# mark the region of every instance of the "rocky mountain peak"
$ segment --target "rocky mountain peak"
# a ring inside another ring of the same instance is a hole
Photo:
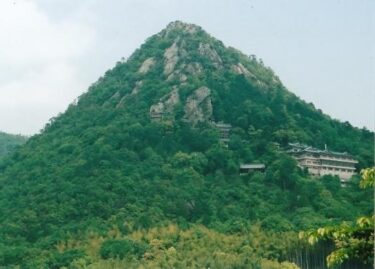
[[[169,23],[165,29],[164,30],[166,33],[167,34],[172,31],[176,30],[183,31],[183,32],[193,34],[201,30],[202,30],[202,28],[194,24],[185,23],[181,21],[175,21],[170,23]]]
[[[246,89],[253,89],[257,94],[269,92],[277,87],[275,81],[273,73],[265,67],[254,58],[249,57],[234,49],[228,48],[224,44],[196,25],[179,21],[175,21],[168,24],[166,28],[157,34],[151,37],[125,62],[118,65],[105,80],[111,83],[113,78],[117,83],[115,87],[101,89],[97,96],[103,99],[97,102],[106,107],[112,106],[118,109],[140,112],[138,107],[143,106],[141,115],[147,115],[148,120],[169,121],[183,120],[194,126],[201,122],[220,121],[231,118],[229,112],[217,113],[219,104],[223,103],[225,99],[232,95],[234,100],[240,95],[246,96],[250,94]],[[235,85],[235,76],[244,80],[240,87]],[[94,89],[89,95],[95,95]]]

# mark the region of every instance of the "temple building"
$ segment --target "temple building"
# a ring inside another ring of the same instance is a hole
[[[241,164],[240,167],[240,175],[244,175],[248,174],[252,172],[264,172],[266,167],[265,164],[257,163],[253,163],[251,164]]]
[[[287,152],[295,158],[298,162],[298,166],[302,168],[306,168],[311,175],[316,176],[332,175],[336,175],[340,177],[341,181],[348,181],[355,173],[355,165],[359,162],[346,152],[334,152],[326,149],[324,150],[320,150],[309,146],[296,143],[290,143]]]
[[[222,122],[217,122],[219,123],[214,123],[215,126],[219,132],[219,138],[221,142],[227,143],[229,142],[230,132],[232,128],[231,124],[224,123]]]

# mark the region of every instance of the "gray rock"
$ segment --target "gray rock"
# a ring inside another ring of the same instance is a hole
[[[126,96],[123,96],[116,106],[116,108],[120,108],[124,106],[126,99],[127,101],[128,95],[124,95]]]
[[[133,95],[137,94],[140,90],[141,86],[142,88],[143,82],[144,81],[137,81],[134,88],[132,90],[131,95]]]
[[[245,67],[240,63],[236,64],[238,65],[232,65],[231,67],[232,71],[233,71],[238,74],[242,74],[248,77],[256,79],[255,75],[254,75]]]
[[[199,46],[198,50],[201,55],[208,57],[209,60],[217,67],[221,67],[222,65],[222,60],[218,54],[215,49],[211,48],[212,47],[208,44],[206,44],[200,43]]]
[[[211,90],[206,87],[201,87],[196,90],[188,97],[184,108],[185,114],[184,118],[194,126],[199,122],[209,121],[212,116],[213,109],[211,99]]]
[[[171,22],[166,28],[164,32],[164,37],[168,36],[171,31],[176,30],[181,30],[186,33],[193,34],[200,30],[201,29],[199,26],[192,24],[184,23],[180,21],[174,21],[176,22]]]
[[[155,61],[153,57],[149,57],[151,58],[146,59],[142,64],[138,71],[138,73],[142,74],[146,74],[151,68],[155,63]]]
[[[167,77],[167,81],[170,81],[176,79],[180,81],[181,83],[186,82],[190,74],[191,75],[195,75],[199,74],[203,72],[203,68],[200,63],[197,63],[193,62],[195,63],[183,64],[181,65],[180,69],[176,70],[176,69]]]
[[[178,87],[174,86],[172,91],[166,95],[161,98],[160,98],[159,102],[155,104],[150,107],[150,116],[151,120],[163,120],[163,119],[172,115],[173,110],[176,104],[180,103],[180,96],[179,98]]]
[[[192,62],[194,63],[189,63],[186,67],[186,72],[190,74],[190,75],[194,75],[199,74],[203,72],[203,68],[201,64],[200,63]]]
[[[166,49],[164,55],[164,64],[165,62],[164,69],[164,74],[167,75],[171,74],[173,71],[178,60],[178,47],[175,41],[172,46]]]
[[[138,94],[143,84],[143,81],[138,81],[135,83],[135,87],[133,88],[131,93],[129,94],[124,95],[120,100],[116,106],[116,108],[118,108],[123,107],[126,101],[127,100],[128,100],[130,96]]]

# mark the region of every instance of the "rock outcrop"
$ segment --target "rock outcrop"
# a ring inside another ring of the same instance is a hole
[[[181,82],[185,82],[188,78],[189,76],[201,74],[203,72],[203,68],[201,64],[199,63],[194,62],[192,63],[186,64],[182,64],[178,70],[174,70],[167,78],[167,81],[170,81],[176,79],[180,81]]]
[[[214,48],[213,48],[208,44],[204,43],[200,43],[199,46],[198,50],[201,55],[206,57],[213,63],[215,67],[221,67],[222,65],[222,60]]]
[[[196,62],[191,63],[187,64],[185,68],[186,72],[190,75],[194,75],[201,74],[203,72],[203,68],[201,64]]]
[[[187,99],[184,109],[185,112],[184,119],[189,122],[194,126],[199,122],[207,121],[211,119],[213,110],[212,106],[211,97],[211,90],[206,87],[200,87],[193,92]]]
[[[176,43],[177,42],[174,42],[171,47],[170,47],[165,50],[164,57],[164,64],[165,62],[164,69],[164,74],[167,75],[171,74],[173,71],[178,60],[178,47]]]
[[[162,32],[164,35],[164,37],[167,37],[171,31],[176,30],[181,30],[186,33],[193,34],[201,30],[201,27],[198,26],[193,24],[184,23],[180,21],[176,21],[169,23],[165,30]]]
[[[180,103],[180,96],[179,98],[178,88],[175,86],[172,91],[168,94],[160,98],[159,102],[155,104],[150,107],[150,116],[151,120],[162,120],[169,117],[169,116],[173,115],[173,110],[176,104]]]
[[[143,82],[144,81],[137,81],[135,84],[135,86],[132,90],[131,95],[133,95],[137,94],[140,90],[141,86],[142,88]]]
[[[146,74],[151,68],[155,63],[155,61],[153,57],[149,57],[151,58],[146,59],[142,64],[138,71],[138,73],[142,74]]]
[[[255,75],[253,74],[245,67],[240,63],[236,64],[238,65],[232,65],[231,69],[233,69],[231,70],[238,74],[242,74],[250,78],[256,79]]]

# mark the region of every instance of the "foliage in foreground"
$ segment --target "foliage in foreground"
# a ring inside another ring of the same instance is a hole
[[[335,245],[335,249],[327,257],[327,264],[330,268],[341,264],[348,260],[357,260],[362,262],[365,264],[373,264],[374,260],[374,221],[375,217],[374,215],[370,217],[359,217],[354,224],[347,223],[343,223],[337,226],[325,227],[305,233],[304,232],[300,233],[300,238],[306,238],[311,245],[315,245],[318,241],[325,240],[333,241]],[[375,168],[362,169],[362,178],[359,185],[363,188],[369,187],[373,189],[375,180]]]

